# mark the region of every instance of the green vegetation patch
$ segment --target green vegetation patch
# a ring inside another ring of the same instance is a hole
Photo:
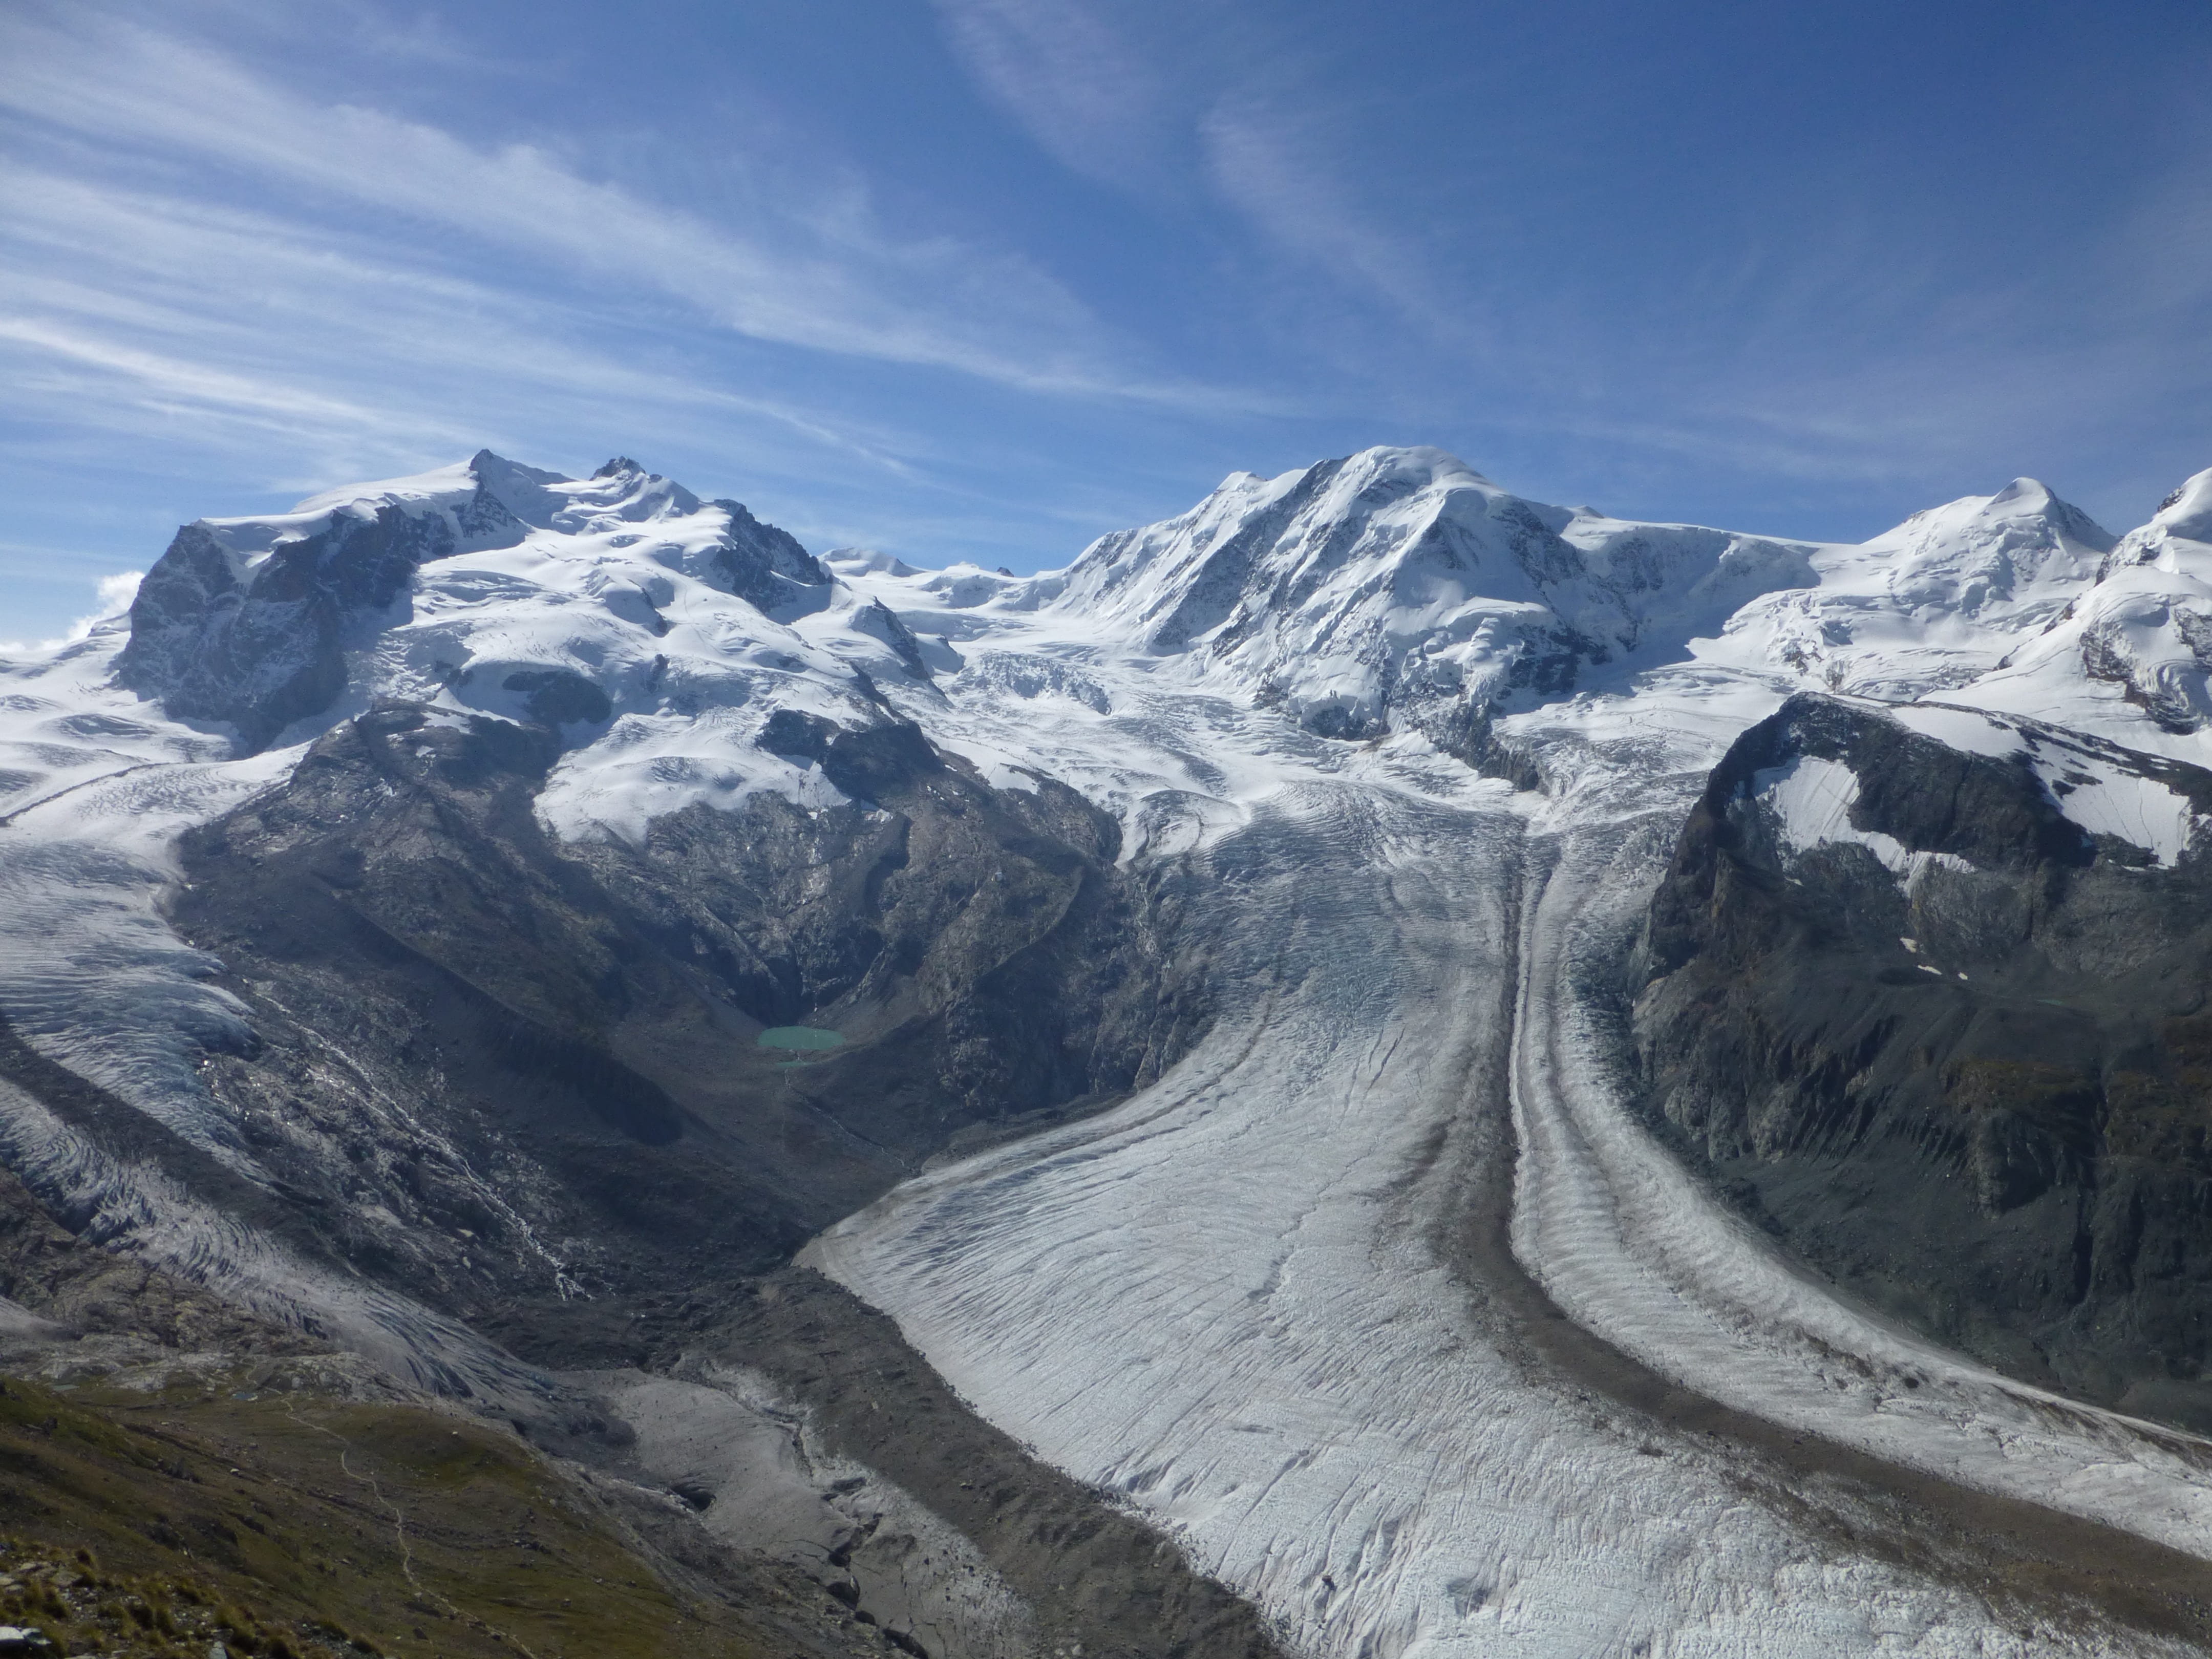
[[[151,1397],[88,1389],[60,1392],[10,1376],[0,1380],[0,1621],[43,1627],[63,1652],[203,1656],[216,1644],[252,1659],[499,1659],[763,1658],[767,1644],[729,1609],[677,1594],[631,1551],[592,1499],[512,1436],[456,1413],[286,1392],[183,1389]]]

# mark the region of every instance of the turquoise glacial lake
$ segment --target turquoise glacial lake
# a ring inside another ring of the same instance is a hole
[[[819,1051],[836,1048],[843,1045],[844,1038],[835,1030],[802,1026],[767,1028],[757,1038],[759,1047],[794,1051]]]

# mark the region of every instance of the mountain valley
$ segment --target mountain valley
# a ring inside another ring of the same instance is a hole
[[[1376,449],[1268,479],[1237,473],[1198,506],[1033,576],[825,551],[619,458],[579,480],[493,456],[180,530],[122,614],[0,668],[0,1365],[130,1483],[130,1424],[191,1407],[193,1440],[270,1454],[257,1480],[343,1488],[307,1420],[382,1445],[416,1517],[441,1480],[428,1425],[481,1448],[484,1535],[532,1537],[513,1493],[658,1632],[695,1621],[729,1651],[979,1656],[2174,1653],[2212,1650],[2212,470],[2118,537],[2030,479],[1933,509],[1860,546],[1636,522],[1522,500],[1435,449]],[[270,1607],[232,1640],[388,1651],[617,1652],[524,1581],[485,1599],[416,1585],[405,1517],[342,1612],[285,1546],[325,1522],[286,1510],[271,1553],[224,1567]],[[33,1412],[0,1462],[20,1549],[75,1548]],[[176,1576],[161,1535],[109,1505],[100,1559]]]

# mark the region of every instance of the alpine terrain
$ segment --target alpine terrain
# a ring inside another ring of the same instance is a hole
[[[1031,577],[826,551],[620,458],[580,480],[494,456],[179,530],[122,614],[0,669],[0,1650],[473,1653],[909,1655],[923,1659],[2188,1654],[2212,1639],[2212,470],[2118,538],[2031,479],[1935,508],[1860,546],[1628,521],[1521,499],[1435,449],[1376,449],[1271,478],[1238,473],[1196,506]]]

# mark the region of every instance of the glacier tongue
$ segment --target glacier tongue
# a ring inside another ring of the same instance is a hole
[[[2084,1502],[2202,1550],[2212,1490],[2189,1459],[2108,1420],[2056,1421],[1986,1376],[1934,1392],[1919,1418],[1884,1419],[1878,1391],[1825,1405],[1795,1325],[1724,1321],[1686,1346],[1657,1310],[1778,1269],[1682,1180],[1659,1199],[1697,1252],[1643,1273],[1645,1239],[1612,1215],[1615,1193],[1640,1207],[1662,1158],[1599,1091],[1565,1105],[1530,1087],[1588,1091],[1591,1081],[1548,1023],[1535,1048],[1516,1037],[1516,1008],[1565,994],[1563,948],[1592,894],[1617,905],[1637,884],[1596,877],[1623,851],[1620,830],[1583,837],[1554,894],[1519,817],[1342,782],[1285,788],[1203,854],[1204,933],[1237,999],[1206,1043],[1159,1084],[1109,1115],[920,1177],[817,1239],[806,1258],[896,1316],[908,1338],[986,1415],[1173,1531],[1195,1561],[1268,1609],[1297,1652],[1319,1655],[2055,1653],[2126,1650],[2121,1636],[2021,1638],[1977,1597],[1888,1563],[1763,1496],[1756,1462],[1703,1436],[1624,1413],[1532,1357],[1503,1285],[1459,1260],[1451,1241],[1510,1146],[1503,1073],[1514,1067],[1522,1156],[1515,1243],[1567,1306],[1696,1388],[1729,1395],[1802,1378],[1800,1402],[1756,1400],[1850,1441],[1865,1424],[1924,1457],[1960,1439],[1951,1473],[2024,1479],[2048,1501]],[[1869,1340],[1805,1285],[1794,1313],[1824,1334]],[[1889,1366],[1942,1363],[1881,1332],[1870,1347]]]

